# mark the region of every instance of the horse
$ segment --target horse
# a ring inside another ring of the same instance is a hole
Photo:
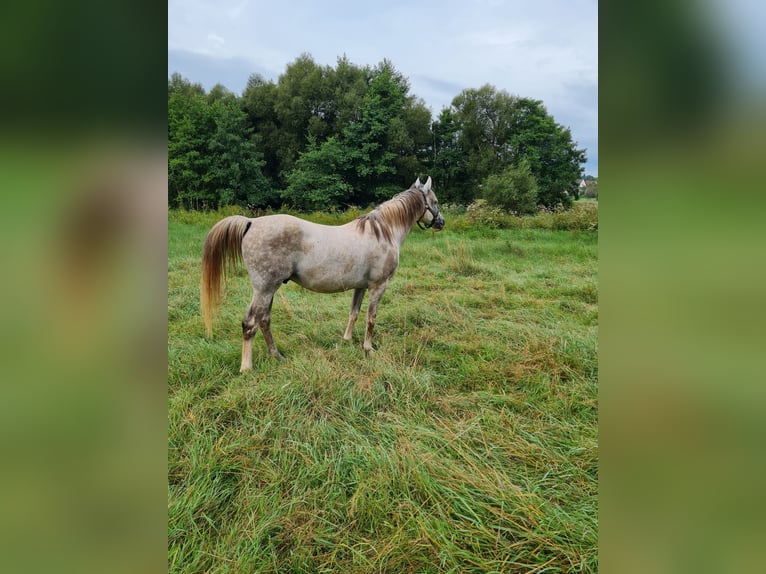
[[[366,329],[363,347],[366,355],[372,351],[372,335],[378,307],[390,280],[398,267],[400,247],[416,222],[419,227],[441,231],[446,223],[440,213],[430,177],[422,184],[419,178],[408,188],[366,214],[344,225],[332,226],[316,224],[284,213],[253,218],[236,215],[225,218],[214,225],[206,236],[203,249],[201,289],[201,310],[208,337],[212,336],[213,313],[221,302],[221,285],[226,273],[232,270],[240,263],[244,263],[252,284],[253,296],[242,324],[243,340],[240,373],[252,369],[252,351],[253,339],[259,328],[262,332],[270,355],[281,360],[285,359],[275,345],[270,327],[273,298],[280,285],[292,281],[305,288],[320,293],[334,293],[353,289],[349,318],[343,339],[350,342],[365,292],[369,291]]]

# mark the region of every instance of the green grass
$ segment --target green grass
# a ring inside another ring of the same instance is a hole
[[[311,293],[291,283],[279,290],[274,302],[272,330],[286,362],[269,359],[261,334],[255,338],[253,372],[240,375],[241,321],[251,294],[246,272],[238,272],[230,281],[210,340],[197,310],[201,244],[210,225],[222,215],[173,213],[169,223],[169,547],[169,572],[597,572],[597,233],[535,229],[449,229],[437,234],[414,229],[402,248],[400,267],[380,305],[374,339],[376,353],[366,358],[361,347],[364,323],[361,315],[351,344],[341,341],[352,293],[329,295]]]

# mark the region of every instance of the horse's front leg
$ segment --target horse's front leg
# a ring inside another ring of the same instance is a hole
[[[387,281],[384,282],[368,289],[370,293],[369,297],[367,315],[367,323],[365,337],[363,345],[364,350],[367,354],[373,350],[372,343],[372,334],[375,323],[378,306],[387,287]]]
[[[364,287],[359,289],[355,289],[352,298],[351,306],[348,323],[343,339],[349,342],[352,338],[352,330],[358,316],[365,291]]]
[[[285,358],[278,350],[274,342],[270,327],[271,315],[274,293],[272,293],[265,310],[260,320],[259,325],[263,334],[268,349],[271,356],[280,360],[284,360]]]

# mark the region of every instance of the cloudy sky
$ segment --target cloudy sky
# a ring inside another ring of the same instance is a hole
[[[515,95],[540,99],[557,122],[570,128],[579,147],[587,148],[586,174],[598,176],[598,67],[597,0],[388,0],[381,2],[354,0],[183,0],[168,0],[168,73],[176,72],[208,89],[218,82],[240,95],[250,75],[257,72],[274,82],[301,53],[310,53],[317,64],[334,66],[343,53],[357,66],[374,65],[387,57],[410,81],[411,93],[423,99],[435,118],[462,90],[489,84]]]

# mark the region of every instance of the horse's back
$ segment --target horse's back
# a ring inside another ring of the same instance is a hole
[[[344,231],[344,226],[331,226],[318,224],[287,214],[275,214],[251,219],[252,225],[243,239],[243,254],[246,249],[256,252],[266,250],[282,253],[299,251],[304,252],[308,251],[313,245],[326,243],[334,245],[348,241],[347,235]]]
[[[360,233],[354,223],[337,226],[330,226],[318,224],[285,214],[276,214],[252,219],[252,224],[245,235],[242,244],[243,258],[254,285],[275,286],[290,279],[308,289],[323,292],[334,292],[366,287],[391,275],[398,264],[398,254],[393,246],[376,238],[370,233]]]

